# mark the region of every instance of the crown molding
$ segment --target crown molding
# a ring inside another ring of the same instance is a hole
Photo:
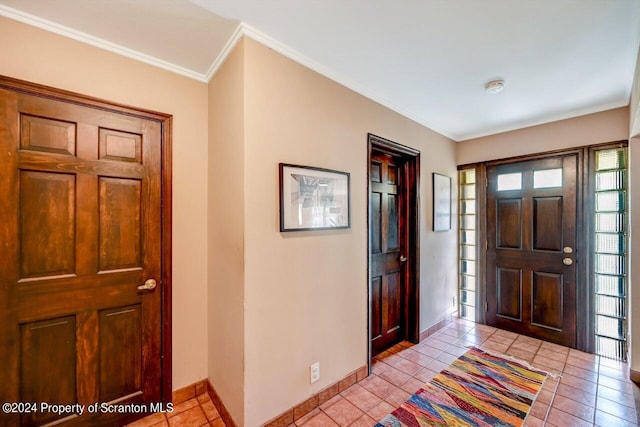
[[[0,4],[0,15],[62,36],[105,50],[169,71],[190,78],[203,82],[207,81],[205,75],[137,51],[108,41],[41,18],[7,6]]]
[[[312,70],[329,79],[336,82],[373,101],[392,110],[401,115],[442,135],[455,139],[442,130],[440,130],[409,111],[393,103],[378,93],[348,78],[296,51],[290,47],[243,22],[239,23],[236,29],[209,68],[206,74],[200,73],[111,42],[4,5],[0,4],[0,15],[65,37],[142,62],[207,84],[216,73],[242,37],[245,36]]]
[[[245,24],[240,22],[231,36],[221,51],[215,59],[209,68],[209,69],[205,75],[205,81],[208,83],[222,65],[229,55],[234,49],[237,44],[243,36],[245,31]]]
[[[397,105],[369,88],[365,87],[353,80],[346,77],[298,52],[290,47],[245,23],[241,23],[242,32],[241,36],[243,35],[256,41],[288,58],[353,91],[425,127],[453,140],[456,140],[446,132],[426,122],[421,118],[407,110]]]

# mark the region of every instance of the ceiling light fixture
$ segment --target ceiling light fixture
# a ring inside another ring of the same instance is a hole
[[[501,92],[504,88],[504,80],[494,80],[489,82],[485,85],[485,89],[486,93],[493,94]]]

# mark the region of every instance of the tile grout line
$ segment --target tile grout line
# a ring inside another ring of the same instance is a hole
[[[546,410],[544,419],[542,420],[544,424],[546,424],[550,414],[557,391],[560,381],[559,379],[555,386],[553,392],[552,397]],[[538,355],[538,353],[542,347],[542,340],[538,345],[532,359],[532,365],[533,367],[533,362]],[[563,373],[564,371],[564,366],[563,368]],[[566,361],[565,364],[566,366]]]
[[[549,417],[555,401],[562,376],[568,360],[569,353],[567,353],[567,357],[564,362],[564,364],[562,368],[562,370],[558,376],[558,380],[554,388],[551,401],[550,401],[544,421],[546,424]],[[544,341],[543,340],[540,344],[536,353],[536,357],[541,348]]]

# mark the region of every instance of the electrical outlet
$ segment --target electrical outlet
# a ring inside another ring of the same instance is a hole
[[[320,378],[320,364],[321,363],[317,362],[310,366],[310,383],[313,383],[317,382]]]

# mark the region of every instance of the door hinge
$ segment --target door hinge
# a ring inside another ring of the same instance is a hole
[[[488,312],[488,303],[489,302],[485,301],[485,312]]]
[[[485,250],[488,250],[488,240],[485,240]]]

